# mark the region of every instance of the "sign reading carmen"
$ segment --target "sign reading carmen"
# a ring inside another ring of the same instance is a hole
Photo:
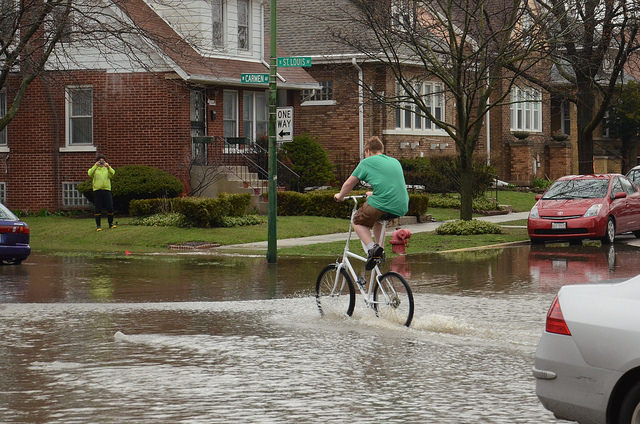
[[[253,83],[268,84],[269,82],[269,74],[267,73],[242,73],[241,76],[241,83]]]

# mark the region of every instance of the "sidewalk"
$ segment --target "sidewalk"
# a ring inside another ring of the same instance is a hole
[[[278,248],[333,242],[346,240],[348,233],[336,233],[306,237],[283,239],[277,240],[277,244]],[[476,219],[496,223],[525,219],[527,219],[529,212],[519,212],[515,213],[474,218]],[[421,223],[417,224],[403,225],[402,228],[407,229],[413,233],[436,231],[435,230],[438,226],[444,223],[444,221],[437,222]],[[221,246],[217,250],[226,249],[233,249],[262,250],[267,249],[268,245],[267,241]],[[396,228],[389,228],[386,235],[388,235]]]

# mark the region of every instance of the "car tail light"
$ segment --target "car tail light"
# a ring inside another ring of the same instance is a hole
[[[558,298],[558,296],[556,296],[549,310],[547,315],[546,326],[546,332],[564,335],[571,335],[562,313]]]
[[[31,233],[29,228],[26,224],[22,224],[20,225],[0,225],[0,234],[5,233],[27,234]]]

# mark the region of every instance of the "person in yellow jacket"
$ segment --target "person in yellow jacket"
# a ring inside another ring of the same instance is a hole
[[[92,183],[95,211],[95,220],[97,227],[97,231],[102,231],[101,224],[102,212],[106,213],[110,229],[117,227],[113,222],[114,217],[113,208],[113,201],[111,191],[111,178],[115,175],[115,170],[108,164],[104,155],[100,154],[96,158],[96,162],[88,171],[88,176],[92,179]]]

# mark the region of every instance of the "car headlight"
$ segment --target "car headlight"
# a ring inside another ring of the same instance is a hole
[[[529,218],[539,218],[539,213],[537,205],[534,205],[531,210],[529,216]]]
[[[586,217],[596,216],[599,214],[601,207],[602,209],[602,204],[594,204],[587,210],[583,216]]]

